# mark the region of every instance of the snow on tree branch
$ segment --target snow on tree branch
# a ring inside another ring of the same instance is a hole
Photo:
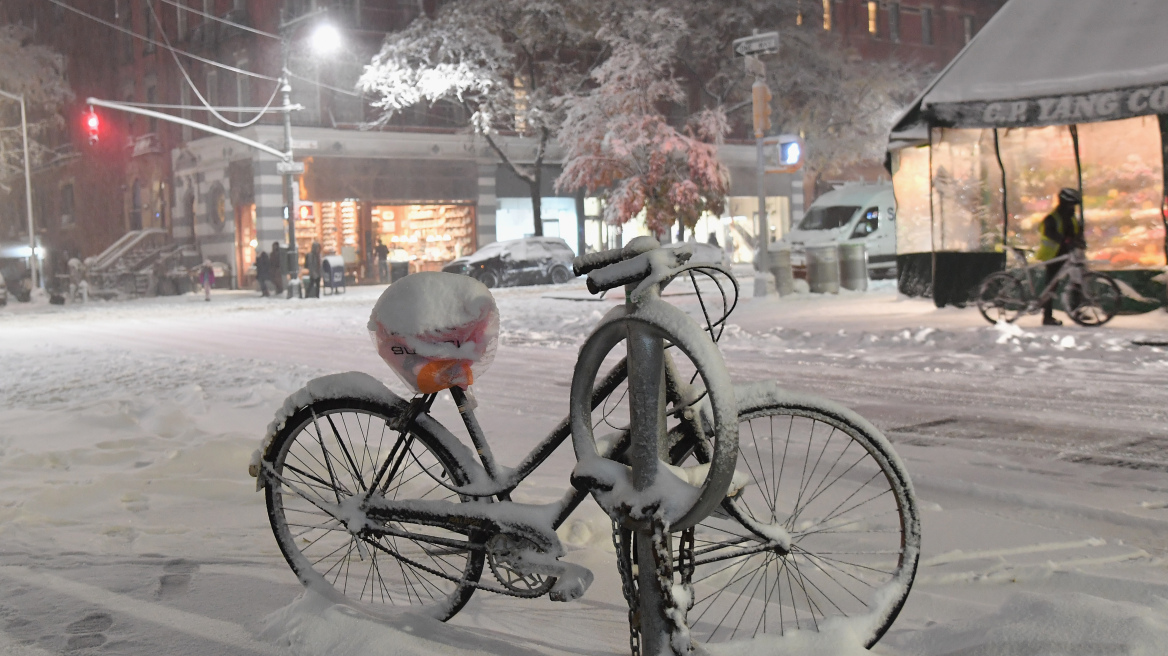
[[[535,234],[542,234],[539,193],[544,155],[558,133],[563,115],[563,97],[576,91],[587,76],[588,53],[594,49],[591,31],[580,28],[587,15],[573,3],[548,0],[456,0],[445,4],[434,19],[418,18],[403,31],[388,34],[382,47],[358,81],[358,87],[375,98],[371,104],[383,112],[376,123],[384,125],[405,109],[425,103],[450,102],[467,110],[466,126],[484,139],[500,160],[531,188]],[[496,138],[501,131],[535,139],[534,159],[509,153]]]
[[[613,224],[622,224],[643,212],[649,229],[661,235],[678,221],[691,228],[705,211],[721,214],[729,186],[729,171],[717,158],[717,147],[728,128],[725,115],[720,108],[706,109],[689,118],[682,130],[672,126],[660,108],[684,104],[686,94],[674,73],[679,38],[689,30],[684,20],[669,9],[637,10],[624,20],[610,22],[599,31],[598,38],[608,44],[611,54],[591,75],[597,87],[569,100],[560,140],[566,151],[564,169],[556,185],[561,191],[582,189],[606,199],[604,219]]]
[[[30,43],[31,31],[17,24],[0,27],[0,60],[5,63],[0,69],[0,89],[9,93],[23,95],[26,102],[30,158],[33,166],[42,162],[51,151],[38,143],[37,139],[43,139],[48,131],[64,124],[59,112],[60,106],[74,97],[65,79],[65,58],[51,49]],[[7,187],[6,181],[23,174],[23,144],[18,103],[5,98],[0,98],[0,122],[8,129],[0,130],[0,186]]]

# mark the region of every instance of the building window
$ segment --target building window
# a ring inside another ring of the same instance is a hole
[[[873,35],[876,35],[878,31],[878,9],[877,2],[873,1],[867,2],[868,8],[868,32]]]
[[[797,0],[796,11],[796,25],[799,26],[803,25],[803,21],[804,19],[802,5],[802,0]]]
[[[933,36],[932,13],[932,9],[922,7],[920,11],[922,30],[922,43],[926,45],[932,45],[934,42]]]
[[[832,27],[832,8],[831,4],[832,0],[823,0],[823,29],[826,31],[831,31]]]
[[[963,37],[964,43],[967,44],[972,40],[974,33],[973,17],[967,15],[962,17]]]
[[[74,214],[74,189],[72,183],[67,183],[61,187],[61,198],[60,202],[61,212],[61,226],[67,226],[73,225],[75,221]]]
[[[178,40],[185,40],[187,33],[187,29],[188,13],[185,8],[186,4],[186,0],[178,0],[175,6],[176,17],[177,35]]]
[[[889,5],[888,11],[889,31],[889,38],[894,42],[900,42],[900,3],[894,2]]]
[[[156,93],[156,83],[152,81],[148,81],[145,91],[146,103],[149,104],[153,104],[157,102]],[[152,133],[156,133],[158,128],[158,119],[152,116],[148,120],[148,131]]]
[[[206,71],[206,89],[205,98],[208,104],[217,108],[219,104],[218,71],[214,70]],[[210,118],[207,122],[210,123]]]
[[[239,107],[246,107],[251,105],[250,77],[242,74],[236,74],[236,105]],[[236,67],[242,70],[247,70],[248,59],[238,59]],[[244,112],[241,111],[237,113],[237,120],[242,122],[248,119]]]
[[[134,58],[134,37],[128,32],[133,32],[133,25],[131,4],[128,1],[125,5],[125,10],[121,17],[122,19],[122,27],[128,31],[122,33],[123,63],[132,63]]]
[[[183,80],[180,89],[180,103],[184,108],[180,110],[180,116],[184,119],[190,120],[192,115],[191,110],[185,108],[187,106],[191,104],[191,96],[189,88]],[[184,125],[181,128],[181,139],[186,142],[191,140],[193,131],[190,126]]]
[[[146,41],[143,47],[143,54],[150,54],[154,52],[155,48],[154,44],[149,42],[155,39],[155,25],[154,8],[149,4],[152,0],[145,0],[144,5],[145,35]]]

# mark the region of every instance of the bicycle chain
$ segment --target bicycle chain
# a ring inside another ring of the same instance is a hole
[[[613,520],[612,537],[617,556],[618,570],[621,577],[623,595],[629,608],[628,614],[630,635],[630,646],[632,656],[641,656],[640,643],[640,619],[637,613],[638,607],[638,596],[635,579],[632,572],[632,546],[630,542],[627,549],[628,558],[624,557],[626,552],[622,549],[621,530],[617,521]]]
[[[631,542],[633,534],[629,532],[630,542],[627,546],[627,552],[622,549],[621,530],[617,522],[613,521],[612,536],[622,583],[622,593],[629,607],[630,645],[632,656],[641,656],[640,638],[639,596],[636,578],[632,573],[633,549]],[[691,527],[680,533],[678,545],[677,571],[680,575],[681,583],[688,593],[688,602],[685,612],[691,610],[695,602],[692,586],[695,563],[694,545],[695,541],[695,529]],[[664,535],[664,525],[654,520],[654,546],[657,556],[658,569],[657,574],[659,581],[672,580],[673,571],[672,562],[672,554],[663,540],[658,537]],[[671,589],[664,585],[662,592],[667,603],[674,608],[679,608]],[[677,625],[674,617],[670,622],[674,624],[673,631],[684,630],[688,635],[688,627]]]

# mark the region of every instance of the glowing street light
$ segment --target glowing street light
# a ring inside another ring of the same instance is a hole
[[[328,54],[334,52],[340,48],[343,41],[342,35],[336,27],[328,23],[324,23],[316,27],[310,38],[311,46],[314,52],[318,54]]]

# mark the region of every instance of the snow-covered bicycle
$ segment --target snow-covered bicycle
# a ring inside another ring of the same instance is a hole
[[[704,642],[779,636],[792,629],[816,630],[843,616],[868,647],[878,641],[900,612],[916,572],[920,537],[917,507],[908,476],[883,434],[858,415],[827,400],[784,390],[772,383],[732,386],[715,343],[737,301],[737,282],[721,267],[687,264],[687,249],[658,249],[656,241],[641,237],[622,249],[576,258],[577,274],[588,273],[592,293],[625,286],[627,302],[606,315],[581,348],[571,389],[572,412],[513,469],[498,465],[474,413],[477,404],[469,386],[492,358],[498,318],[492,297],[477,281],[452,274],[417,274],[393,284],[377,303],[369,325],[381,356],[417,393],[407,401],[363,373],[318,377],[286,400],[250,467],[265,490],[270,522],[283,555],[306,587],[375,615],[403,606],[445,620],[454,616],[478,589],[514,596],[572,600],[582,595],[593,577],[585,568],[560,560],[565,552],[555,532],[590,492],[614,518],[613,537],[628,603],[634,654],[643,620],[635,611],[641,590],[633,566],[645,566],[630,516],[653,517],[665,525],[664,562],[655,563],[664,593],[687,620],[692,639]],[[664,343],[660,413],[657,484],[638,493],[633,480],[637,458],[629,434],[639,408],[627,403],[648,360],[632,333]],[[543,505],[515,503],[510,494],[570,436],[580,462],[561,500]],[[678,278],[691,283],[701,305],[704,326],[660,298],[660,290]],[[473,451],[429,413],[446,391],[456,405]],[[720,317],[713,318],[701,293],[712,285],[721,293]]]

